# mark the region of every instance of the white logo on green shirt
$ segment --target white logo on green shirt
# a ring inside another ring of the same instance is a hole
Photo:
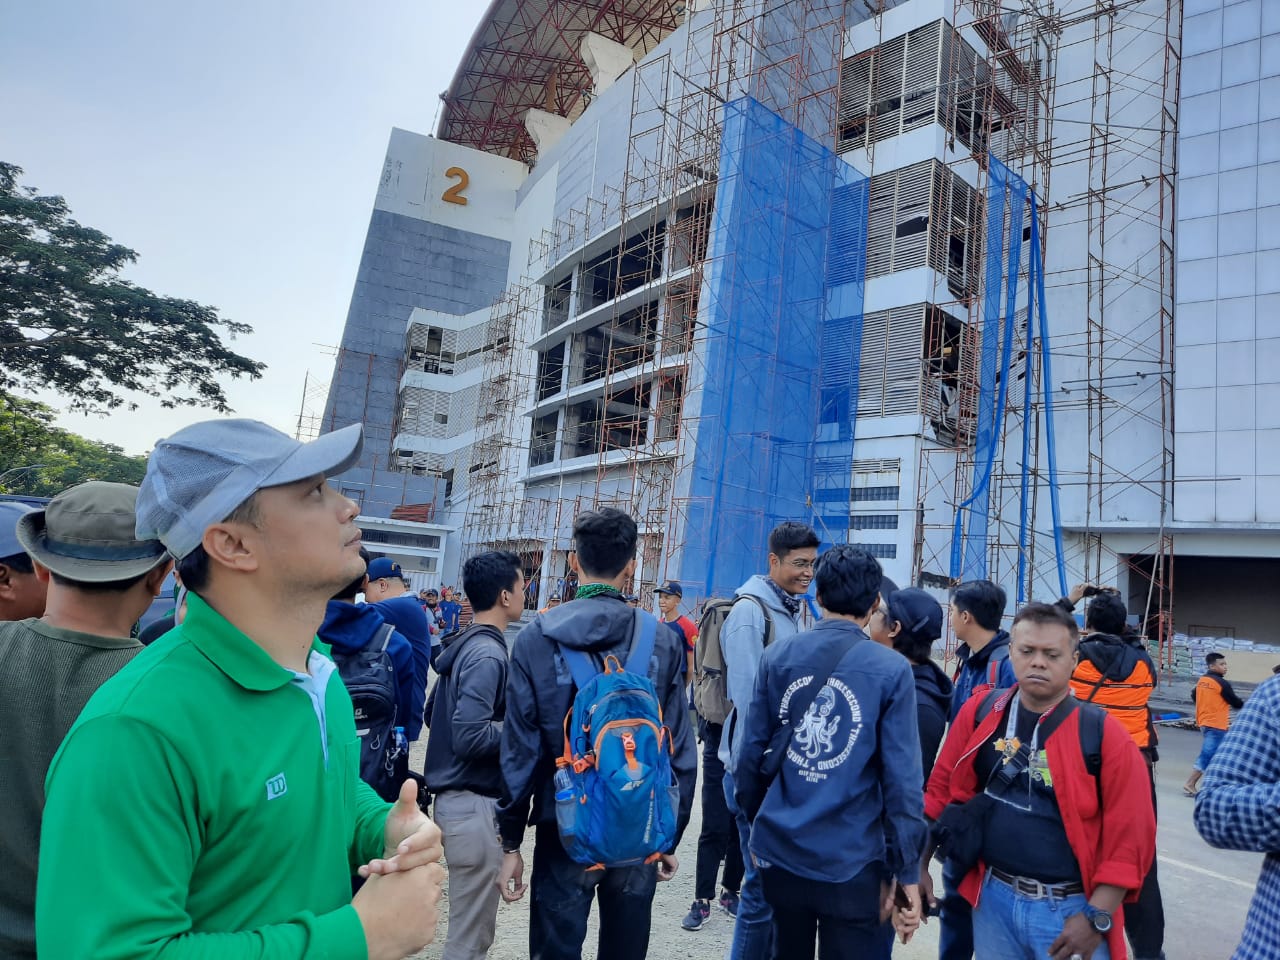
[[[285,774],[281,772],[266,781],[266,791],[268,800],[276,799],[286,794],[288,789]]]

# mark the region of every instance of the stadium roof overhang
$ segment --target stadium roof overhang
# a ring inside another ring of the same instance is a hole
[[[492,0],[465,52],[444,99],[438,135],[442,139],[517,160],[532,161],[537,150],[525,127],[525,113],[533,107],[574,120],[584,109],[592,86],[591,72],[578,54],[583,35],[592,32],[624,45],[643,57],[684,20],[685,0]]]

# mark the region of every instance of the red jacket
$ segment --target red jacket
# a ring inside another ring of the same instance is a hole
[[[1103,760],[1097,786],[1085,766],[1079,735],[1079,711],[1074,712],[1044,743],[1048,762],[1068,841],[1080,868],[1086,895],[1090,897],[1097,886],[1105,883],[1127,889],[1126,900],[1134,901],[1154,858],[1156,824],[1145,760],[1123,726],[1108,714],[1103,722]],[[949,802],[965,802],[979,792],[974,760],[977,751],[1006,719],[1007,707],[1017,687],[1000,696],[983,722],[975,729],[975,716],[984,696],[970,698],[953,723],[931,775],[926,791],[925,813],[935,821]],[[1117,911],[1107,941],[1113,960],[1126,958],[1122,911]],[[964,879],[958,891],[976,907],[985,865],[980,862]]]

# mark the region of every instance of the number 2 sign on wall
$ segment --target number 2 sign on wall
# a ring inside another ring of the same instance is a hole
[[[455,166],[447,169],[445,175],[446,179],[457,181],[442,194],[442,201],[460,205],[468,205],[468,200],[464,193],[469,185],[470,179],[468,174],[463,168]]]

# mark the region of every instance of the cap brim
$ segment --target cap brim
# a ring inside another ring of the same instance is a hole
[[[322,435],[299,448],[275,469],[260,485],[260,489],[286,485],[317,476],[329,477],[342,472],[351,466],[358,460],[363,444],[363,425],[352,424],[336,431]]]
[[[157,541],[157,552],[149,556],[126,560],[94,560],[68,557],[49,551],[45,528],[45,513],[42,509],[20,518],[15,531],[19,542],[26,553],[43,567],[69,580],[82,583],[108,583],[132,579],[151,571],[165,559],[167,552]]]

